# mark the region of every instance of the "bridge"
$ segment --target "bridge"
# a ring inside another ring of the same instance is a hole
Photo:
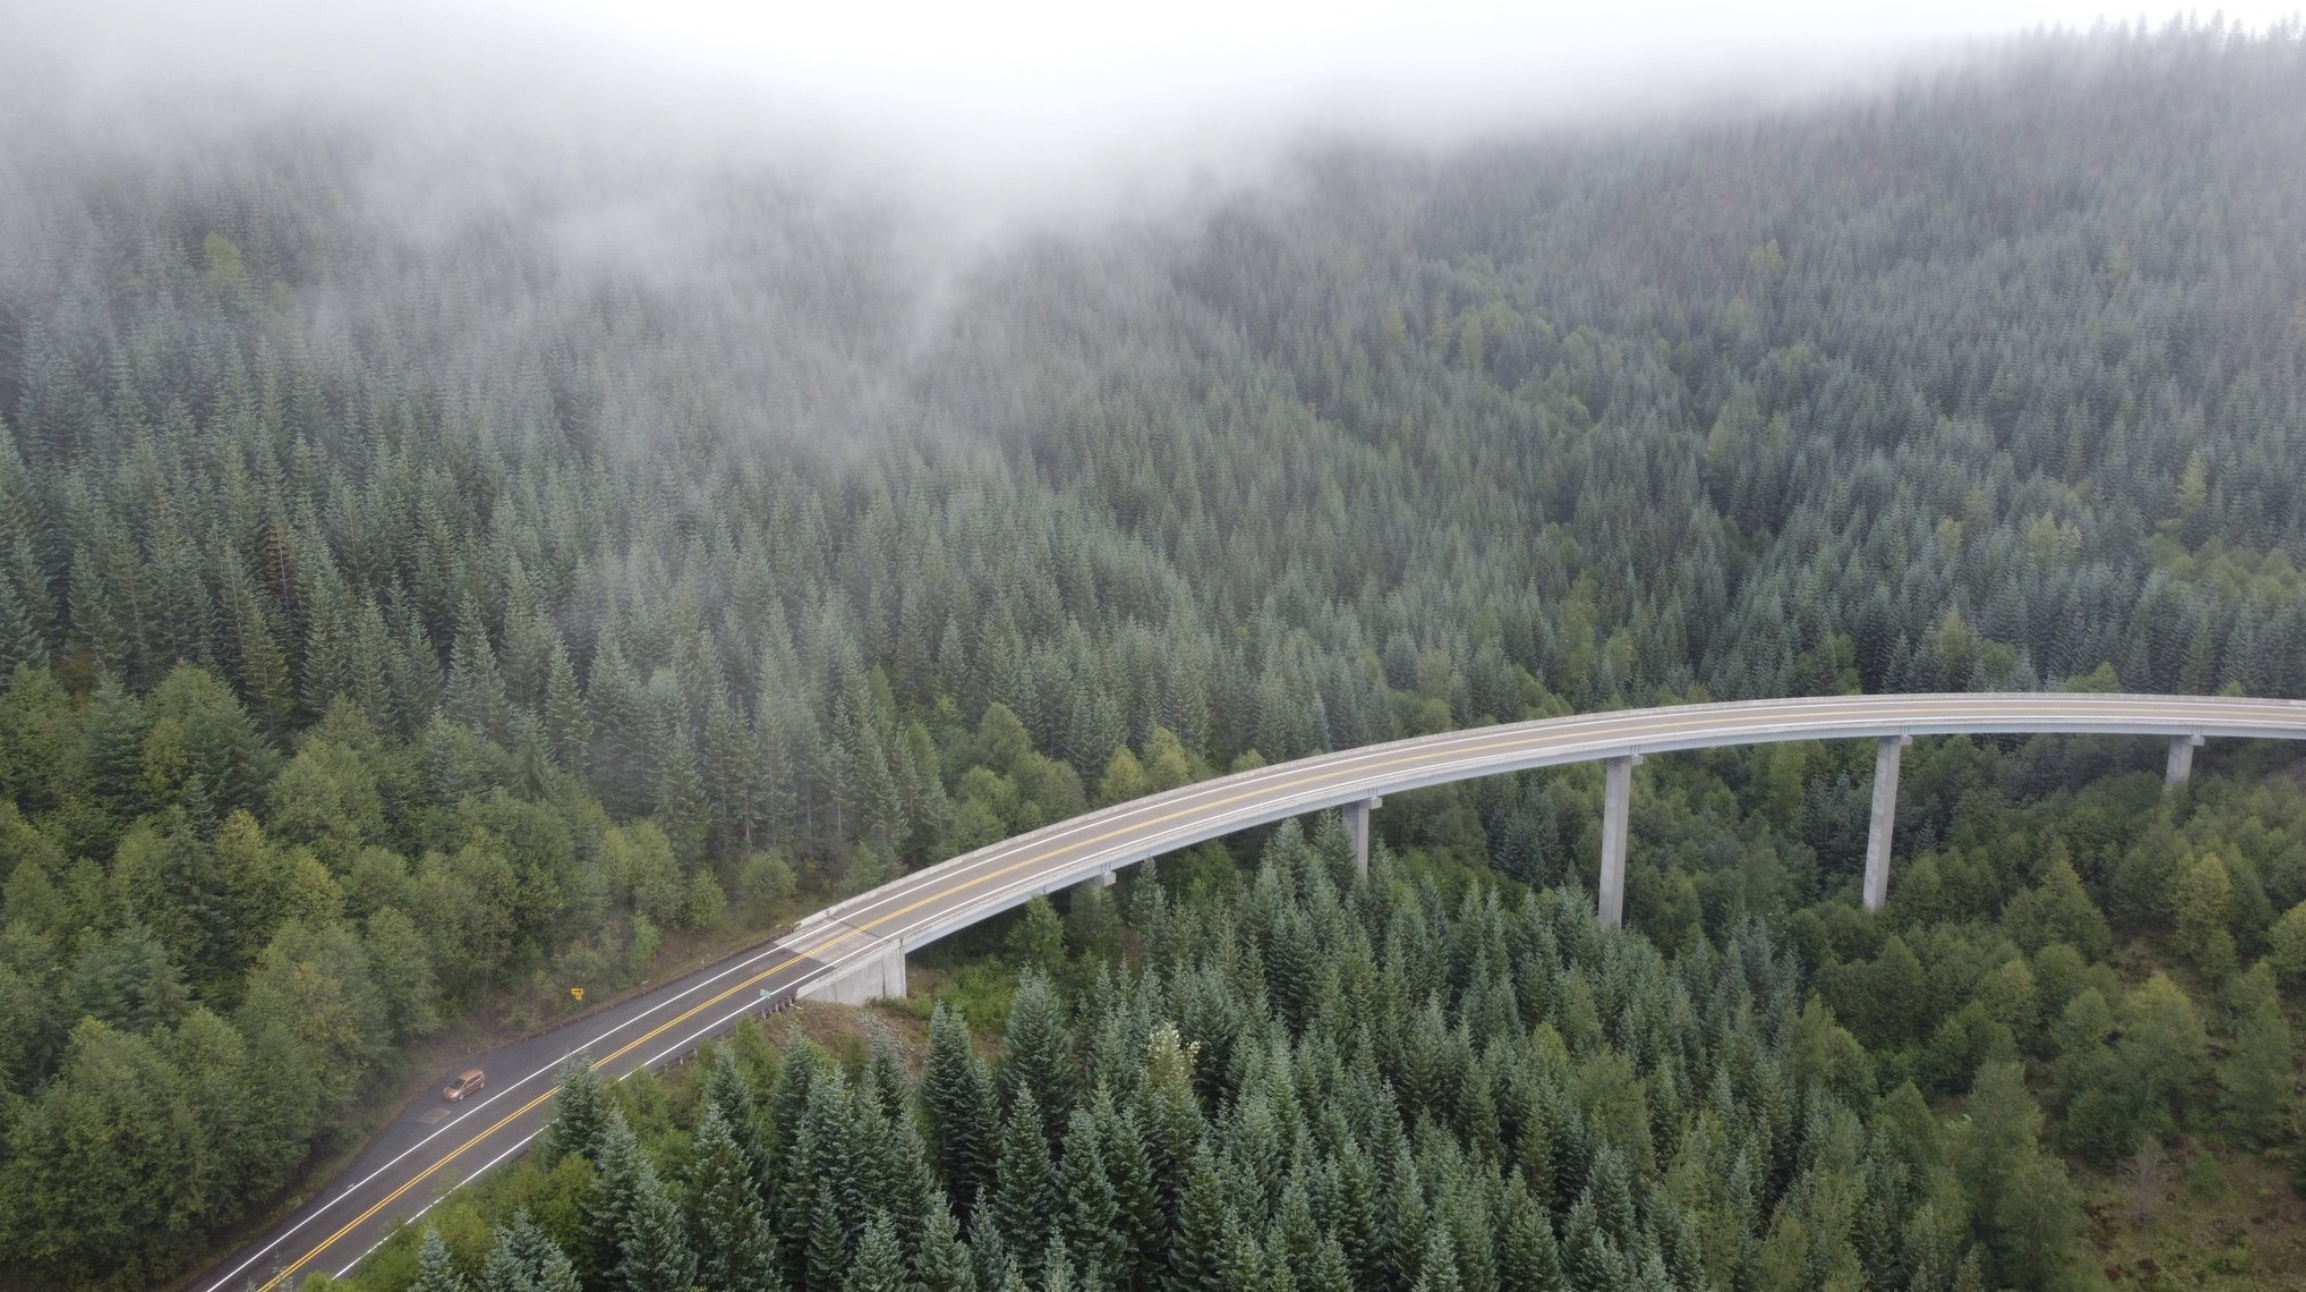
[[[1622,920],[1632,773],[1645,756],[1675,751],[1800,740],[1869,739],[1877,742],[1863,903],[1876,910],[1886,901],[1901,750],[1918,735],[2058,733],[2125,735],[2167,739],[2166,784],[2186,781],[2195,750],[2207,738],[2306,739],[2306,701],[2075,692],[1823,697],[1633,709],[1469,729],[1317,756],[1225,776],[1082,815],[932,866],[815,913],[773,943],[482,1059],[498,1083],[481,1103],[449,1117],[420,1097],[322,1195],[276,1224],[197,1286],[207,1292],[278,1288],[309,1268],[348,1269],[403,1216],[422,1213],[441,1192],[520,1151],[548,1120],[554,1070],[568,1052],[592,1053],[596,1068],[615,1078],[673,1061],[749,1014],[799,997],[854,1003],[904,994],[906,953],[1050,892],[1109,877],[1123,867],[1214,838],[1308,813],[1341,810],[1366,872],[1370,815],[1385,795],[1482,776],[1590,761],[1603,762],[1605,789],[1598,894],[1600,919],[1613,926]]]

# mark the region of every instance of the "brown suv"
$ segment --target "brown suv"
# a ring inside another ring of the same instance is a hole
[[[444,1088],[442,1093],[445,1100],[452,1102],[460,1101],[484,1088],[486,1083],[485,1073],[481,1069],[475,1068],[461,1073]]]

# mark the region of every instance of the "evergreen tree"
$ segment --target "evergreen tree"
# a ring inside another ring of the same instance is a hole
[[[2269,964],[2262,962],[2230,982],[2227,993],[2234,1018],[2233,1043],[2218,1075],[2223,1091],[2227,1131],[2247,1141],[2271,1143],[2280,1133],[2296,1071],[2294,1038]]]
[[[978,1286],[968,1249],[961,1239],[959,1225],[949,1208],[939,1205],[927,1217],[916,1274],[923,1292],[974,1292]]]
[[[756,1288],[771,1292],[781,1289],[781,1259],[756,1188],[754,1166],[739,1144],[724,1113],[725,1089],[717,1099],[710,1080],[698,1123],[690,1188],[690,1250],[695,1253],[698,1281],[711,1288]],[[745,1089],[731,1061],[715,1065],[715,1079],[725,1072],[735,1078],[739,1092]],[[734,1060],[729,1051],[722,1050],[722,1058]]]
[[[1226,1222],[1230,1219],[1214,1158],[1205,1144],[1196,1147],[1187,1166],[1187,1174],[1179,1201],[1176,1227],[1166,1253],[1166,1276],[1162,1285],[1164,1292],[1226,1292],[1226,1271],[1224,1263]]]
[[[853,1263],[841,1287],[841,1292],[905,1292],[917,1285],[907,1278],[902,1257],[890,1217],[886,1213],[876,1212],[866,1226]]]
[[[993,1210],[1006,1245],[1029,1283],[1038,1283],[1042,1272],[1039,1263],[1051,1234],[1060,1230],[1065,1200],[1042,1128],[1039,1110],[1030,1089],[1020,1089],[1002,1140],[992,1199]]]
[[[449,1253],[436,1228],[427,1227],[419,1252],[417,1277],[410,1292],[469,1292],[469,1285],[453,1266]]]
[[[555,1077],[554,1119],[536,1141],[535,1156],[540,1166],[548,1169],[563,1156],[574,1154],[590,1158],[598,1168],[607,1127],[614,1108],[589,1056],[579,1050],[563,1058]]]
[[[1048,1143],[1060,1140],[1077,1097],[1079,1078],[1073,1035],[1052,981],[1041,974],[1027,971],[1013,997],[1003,1044],[999,1078],[1002,1103],[1013,1111],[1028,1092],[1041,1119],[1041,1134]]]
[[[1068,1250],[1085,1268],[1094,1268],[1108,1278],[1117,1277],[1128,1265],[1128,1252],[1121,1234],[1119,1207],[1102,1159],[1097,1128],[1088,1110],[1076,1109],[1071,1115],[1058,1171],[1058,1190],[1062,1198],[1063,1220],[1060,1228]]]
[[[1516,1180],[1510,1180],[1504,1194],[1503,1223],[1497,1235],[1499,1286],[1502,1292],[1562,1292],[1566,1289],[1551,1227],[1546,1215]]]
[[[939,1004],[932,1015],[920,1094],[932,1136],[938,1169],[958,1215],[969,1216],[980,1191],[990,1184],[998,1151],[999,1126],[991,1075],[975,1051],[963,1016]]]

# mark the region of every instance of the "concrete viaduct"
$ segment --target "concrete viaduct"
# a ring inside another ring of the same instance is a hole
[[[1862,892],[1868,910],[1885,904],[1902,749],[1918,734],[2090,733],[2160,737],[2168,741],[2166,783],[2176,786],[2189,776],[2194,750],[2208,737],[2306,739],[2306,701],[2084,693],[1962,693],[1802,698],[1624,710],[1455,731],[1302,759],[1204,782],[1086,814],[928,868],[813,915],[787,936],[786,945],[825,966],[797,994],[853,1003],[904,992],[904,953],[1031,899],[1198,842],[1311,812],[1340,809],[1365,871],[1371,812],[1386,794],[1488,775],[1595,760],[1604,762],[1605,797],[1598,887],[1600,919],[1614,926],[1622,921],[1632,771],[1647,754],[1795,740],[1866,739],[1877,741],[1870,830]]]

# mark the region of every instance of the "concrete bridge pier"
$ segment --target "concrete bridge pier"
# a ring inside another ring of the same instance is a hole
[[[836,954],[827,957],[833,968],[799,987],[795,994],[798,998],[821,1000],[836,1004],[861,1005],[880,999],[903,999],[907,994],[906,965],[902,942],[897,937],[869,937],[857,939],[854,945],[844,944]]]
[[[2204,737],[2197,735],[2173,737],[2170,742],[2165,774],[2165,788],[2174,788],[2188,783],[2195,749],[2204,744]]]
[[[1599,882],[1599,918],[1604,925],[1614,927],[1622,925],[1632,769],[1644,760],[1638,753],[1605,759],[1605,794]]]
[[[1342,807],[1343,823],[1353,846],[1357,874],[1365,878],[1368,874],[1370,843],[1369,811],[1382,805],[1382,797],[1373,796],[1365,800],[1346,804]]]
[[[1880,911],[1885,903],[1903,749],[1911,743],[1911,736],[1899,735],[1879,738],[1873,782],[1870,825],[1863,884],[1863,905],[1869,911]]]

